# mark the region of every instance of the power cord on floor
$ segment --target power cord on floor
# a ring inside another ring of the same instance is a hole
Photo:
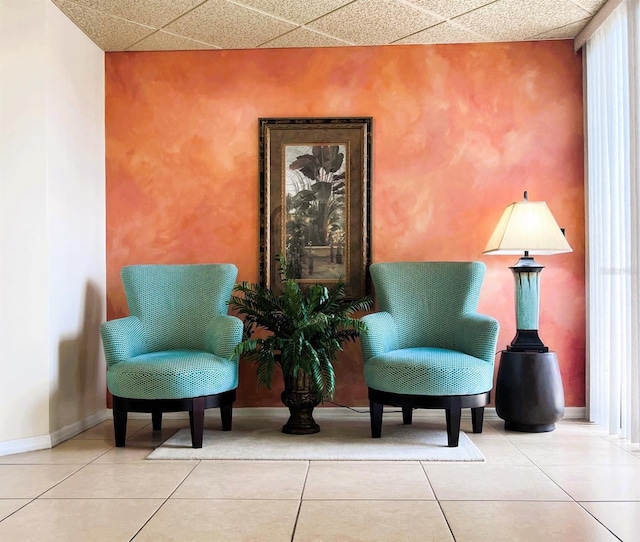
[[[340,404],[333,401],[327,401],[327,403],[343,408],[348,409],[354,412],[361,414],[368,414],[370,413],[369,409],[365,410],[359,410],[349,406]],[[385,411],[385,413],[400,413],[403,411],[401,410],[391,410],[389,411]]]
[[[369,414],[369,410],[359,410],[349,406],[340,404],[333,401],[326,401],[330,404],[339,407],[351,410],[352,411],[361,414]]]

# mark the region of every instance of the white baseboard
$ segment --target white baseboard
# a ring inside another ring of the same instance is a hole
[[[48,434],[39,436],[0,442],[0,456],[52,448],[58,444],[73,437],[105,420],[109,417],[111,411],[104,409],[84,419]]]
[[[52,447],[75,436],[88,429],[104,421],[109,417],[111,410],[104,409],[84,419],[55,431],[51,435],[51,445]]]
[[[51,436],[47,434],[39,436],[0,442],[0,457],[8,455],[51,448]]]

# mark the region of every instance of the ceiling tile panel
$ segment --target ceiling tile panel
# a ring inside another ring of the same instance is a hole
[[[76,3],[112,15],[126,19],[131,21],[158,28],[170,22],[185,12],[200,4],[205,0],[72,0]]]
[[[206,43],[210,43],[222,48],[234,49],[241,48],[253,48],[295,28],[296,25],[268,16],[224,0],[210,0],[204,4],[165,27],[167,31]]]
[[[605,4],[607,0],[51,0],[96,43],[106,51],[139,50],[173,50],[201,48],[309,47],[425,43],[455,43],[479,41],[514,41],[534,39],[573,39],[592,16]]]
[[[581,7],[587,10],[592,15],[596,13],[608,0],[571,0],[576,4]]]
[[[499,0],[482,8],[460,16],[454,19],[456,23],[497,41],[509,41],[528,40],[534,36],[588,17],[588,13],[570,0]]]
[[[160,30],[149,36],[126,50],[132,51],[155,51],[178,50],[196,50],[217,49],[215,46],[183,37]]]
[[[487,41],[484,37],[464,29],[449,22],[445,22],[398,41],[394,44],[426,44],[449,43],[470,43]]]
[[[352,1],[353,0],[315,0],[311,1],[291,0],[233,0],[239,4],[254,8],[298,24],[304,24],[330,12]]]
[[[573,39],[586,25],[589,19],[583,19],[583,20],[572,23],[563,27],[557,28],[534,36],[534,39],[546,40],[549,39]]]
[[[418,6],[429,10],[445,18],[451,18],[468,12],[495,1],[496,0],[408,0],[412,3]]]
[[[398,0],[358,0],[311,23],[307,26],[359,45],[367,45],[386,44],[441,22],[441,19],[430,16],[423,11]]]
[[[266,48],[284,48],[317,47],[331,47],[352,45],[343,41],[326,36],[310,30],[306,28],[301,27],[260,46]]]
[[[155,29],[103,13],[67,0],[54,0],[55,4],[82,30],[102,49],[106,51],[122,51],[152,33]]]

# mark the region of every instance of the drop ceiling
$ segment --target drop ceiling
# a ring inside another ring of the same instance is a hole
[[[607,0],[51,0],[104,51],[134,51],[316,47],[518,41],[574,38]]]

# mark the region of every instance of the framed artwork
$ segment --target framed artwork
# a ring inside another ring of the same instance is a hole
[[[372,118],[259,118],[260,142],[260,266],[262,283],[277,292],[281,282],[280,263],[281,256],[295,279],[302,284],[319,283],[329,285],[342,278],[346,285],[346,297],[359,298],[369,293],[368,266],[370,262],[371,212],[370,179]]]

